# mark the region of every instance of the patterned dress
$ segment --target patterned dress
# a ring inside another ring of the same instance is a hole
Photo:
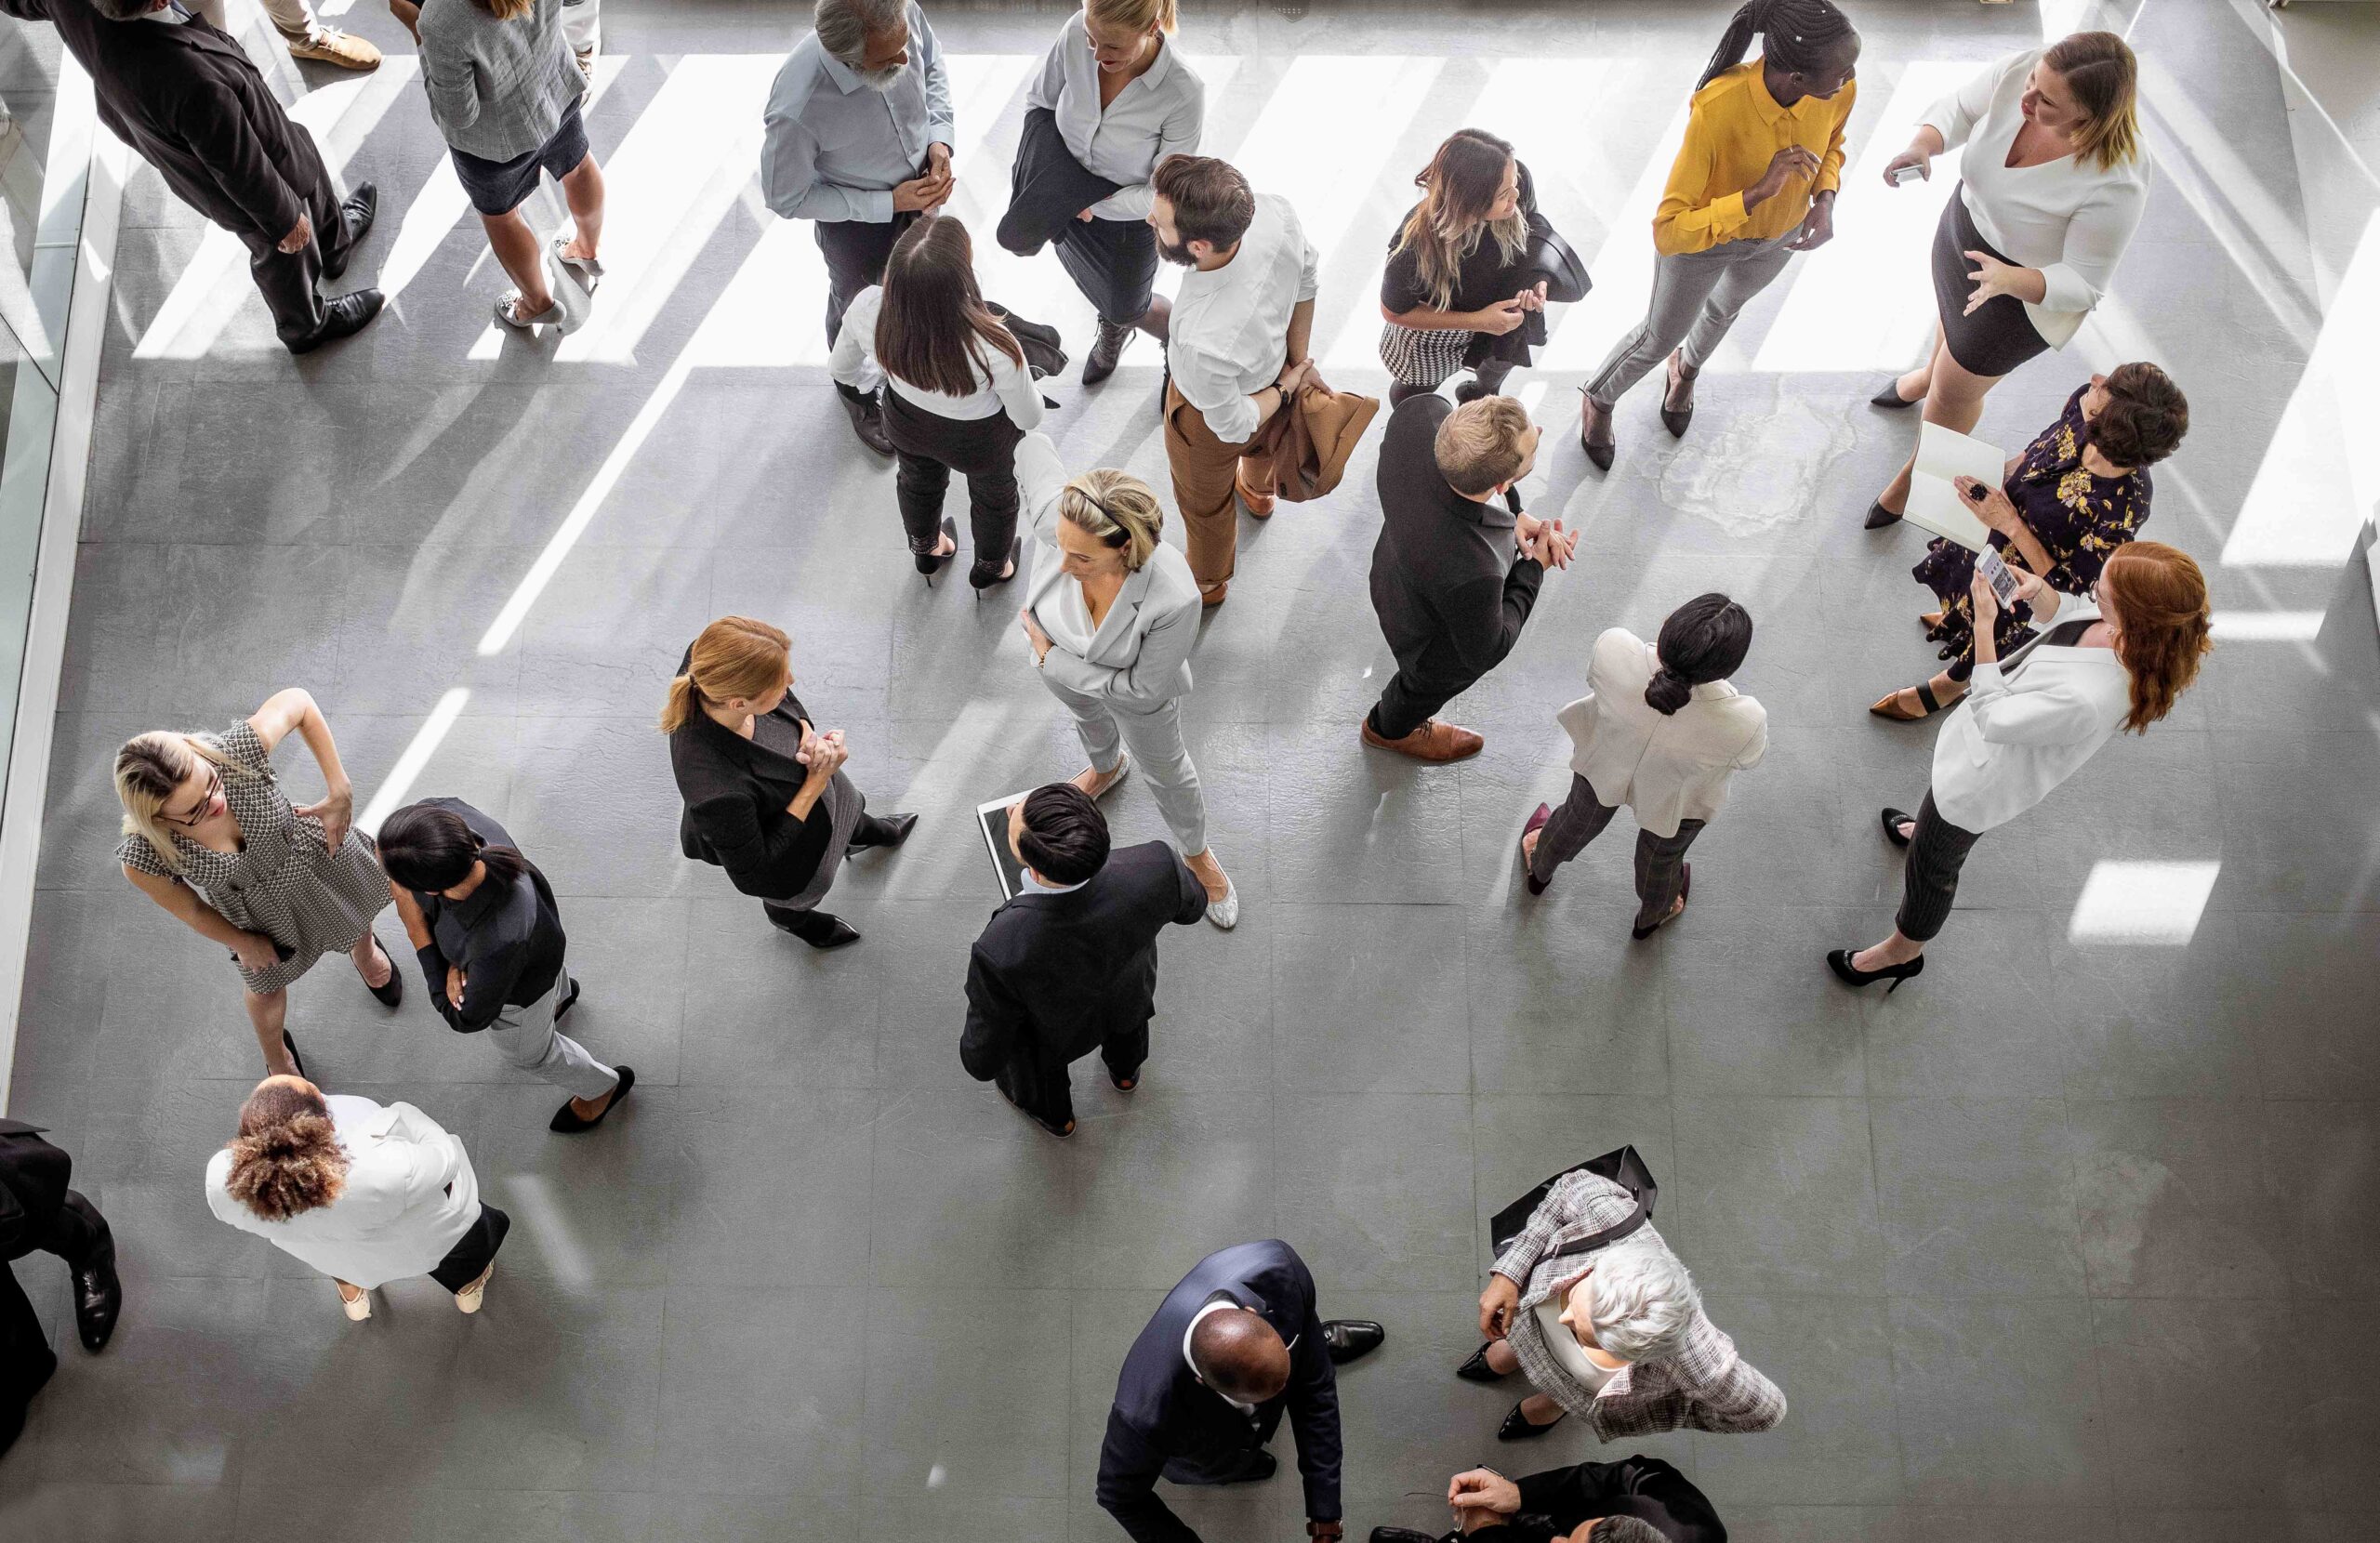
[[[2003,490],[2020,518],[2054,560],[2049,573],[2041,575],[2052,589],[2077,596],[2087,591],[2118,547],[2135,538],[2150,513],[2151,482],[2147,468],[2135,468],[2113,479],[2096,476],[2081,460],[2089,437],[2081,406],[2087,386],[2071,394],[2058,420],[2030,443]],[[1937,537],[1911,574],[1940,600],[1945,619],[1926,635],[1938,644],[1951,679],[1966,680],[1973,667],[1972,582],[1975,555],[1956,543]],[[2020,601],[2002,610],[1995,631],[2001,658],[2033,637],[2030,608]],[[1994,531],[1989,541],[2020,569],[2027,566],[2005,535]]]
[[[185,884],[234,926],[269,936],[288,954],[262,971],[251,972],[232,959],[248,990],[262,995],[282,989],[306,972],[324,953],[349,951],[369,930],[378,911],[391,903],[391,893],[369,838],[351,827],[338,851],[329,852],[321,818],[298,816],[276,780],[268,751],[245,719],[222,733],[189,736],[224,758],[222,789],[243,837],[241,851],[217,852],[176,832],[172,836],[182,870],[170,869],[142,834],[128,834],[115,851],[118,862],[135,870]]]

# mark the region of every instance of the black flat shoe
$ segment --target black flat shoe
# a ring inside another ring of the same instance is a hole
[[[289,1031],[284,1030],[282,1037],[284,1048],[288,1053],[299,1077],[311,1081]]]
[[[1483,1342],[1469,1359],[1457,1368],[1456,1375],[1462,1379],[1485,1383],[1500,1381],[1508,1374],[1494,1371],[1488,1357],[1494,1341]]]
[[[945,516],[940,524],[940,536],[950,543],[950,550],[936,553],[925,554],[913,553],[913,560],[919,573],[924,575],[928,588],[932,587],[932,579],[955,560],[957,526],[955,517]]]
[[[602,1110],[590,1118],[583,1118],[575,1114],[570,1101],[565,1101],[549,1122],[549,1130],[558,1133],[580,1133],[594,1129],[629,1095],[635,1084],[636,1075],[632,1067],[623,1064],[616,1067],[617,1082]]]
[[[372,986],[367,983],[367,990],[386,1007],[392,1009],[399,1007],[403,998],[402,972],[395,967],[393,957],[389,955],[384,945],[379,944],[375,937],[376,949],[390,965],[390,979],[380,986]]]
[[[1323,1325],[1322,1337],[1328,1354],[1334,1365],[1342,1365],[1356,1360],[1377,1349],[1385,1340],[1384,1327],[1377,1322],[1366,1320],[1331,1320]]]
[[[347,231],[346,250],[335,264],[325,257],[323,274],[327,280],[335,281],[342,277],[350,261],[355,245],[361,243],[373,225],[377,213],[377,185],[367,181],[360,184],[339,205],[340,214]]]
[[[1870,530],[1883,529],[1901,521],[1902,516],[1887,509],[1880,502],[1873,502],[1864,520],[1864,528]]]
[[[1516,1404],[1500,1425],[1496,1433],[1499,1440],[1510,1442],[1540,1438],[1548,1433],[1562,1422],[1563,1416],[1559,1416],[1553,1421],[1540,1425],[1527,1421],[1523,1410],[1523,1404]]]
[[[1903,399],[1897,393],[1897,376],[1880,391],[1870,399],[1870,404],[1883,409],[1898,411],[1917,405],[1924,399]]]
[[[1541,896],[1550,885],[1550,880],[1540,880],[1534,875],[1527,843],[1529,835],[1540,831],[1549,821],[1552,811],[1550,805],[1541,802],[1532,813],[1525,826],[1521,840],[1521,848],[1526,890],[1531,897]]]
[[[111,1233],[103,1232],[85,1261],[73,1270],[78,1338],[86,1351],[95,1353],[107,1345],[121,1312],[123,1293],[115,1267],[115,1251]]]
[[[1021,571],[1022,537],[1013,537],[1003,562],[989,562],[979,560],[972,566],[968,576],[970,584],[978,593],[1016,577]]]
[[[889,850],[902,846],[917,825],[919,816],[914,813],[893,815],[877,822],[889,833],[881,839],[865,842],[855,841],[850,844],[849,851]]]
[[[1895,846],[1905,848],[1911,844],[1911,837],[1902,833],[1899,827],[1905,822],[1914,824],[1914,817],[1902,811],[1888,807],[1881,811],[1881,823],[1886,838]]]
[[[783,915],[775,912],[769,913],[770,925],[801,939],[814,948],[822,951],[846,946],[860,941],[861,933],[839,917],[826,913],[813,911]]]
[[[1827,964],[1839,980],[1856,989],[1879,980],[1889,980],[1893,983],[1887,987],[1887,996],[1897,990],[1898,984],[1921,973],[1925,961],[1923,955],[1904,963],[1874,970],[1861,970],[1851,963],[1858,950],[1833,950],[1826,956]]]
[[[573,979],[569,983],[567,994],[556,1008],[554,1018],[557,1022],[570,1011],[579,998],[581,987],[579,981]]]

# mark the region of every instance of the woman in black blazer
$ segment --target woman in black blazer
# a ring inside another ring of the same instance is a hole
[[[857,930],[816,907],[829,890],[840,860],[851,851],[900,846],[916,824],[914,813],[880,820],[865,812],[865,798],[840,771],[848,754],[840,731],[816,732],[803,706],[788,692],[792,679],[787,634],[765,622],[731,614],[708,625],[682,658],[659,724],[669,738],[673,771],[685,808],[680,833],[685,855],[723,867],[739,890],[760,898],[771,924],[823,950],[859,941]]]

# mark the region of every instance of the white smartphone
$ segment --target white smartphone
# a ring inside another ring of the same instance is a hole
[[[1924,167],[1914,165],[1894,168],[1887,176],[1894,186],[1905,185],[1910,180],[1921,178],[1924,175]]]
[[[2014,602],[2019,591],[2018,580],[1996,550],[1987,547],[1978,552],[1977,562],[1977,568],[1994,591],[2003,608]]]

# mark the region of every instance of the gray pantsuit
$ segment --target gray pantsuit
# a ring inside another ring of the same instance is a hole
[[[1093,768],[1104,773],[1116,768],[1120,751],[1129,755],[1140,778],[1147,785],[1181,851],[1194,856],[1207,850],[1206,809],[1197,772],[1183,737],[1180,698],[1171,698],[1144,710],[1079,692],[1052,680],[1046,683],[1075,718],[1078,733]]]
[[[569,995],[573,983],[566,969],[558,974],[553,988],[527,1007],[504,1006],[483,1035],[507,1062],[580,1099],[597,1100],[610,1092],[618,1083],[618,1072],[598,1061],[556,1027],[556,1009]]]
[[[1683,360],[1689,368],[1700,369],[1726,336],[1743,307],[1783,271],[1792,255],[1785,244],[1798,234],[1798,228],[1774,239],[1727,241],[1699,253],[1658,256],[1647,317],[1618,345],[1588,385],[1587,395],[1606,409],[1683,343]]]

